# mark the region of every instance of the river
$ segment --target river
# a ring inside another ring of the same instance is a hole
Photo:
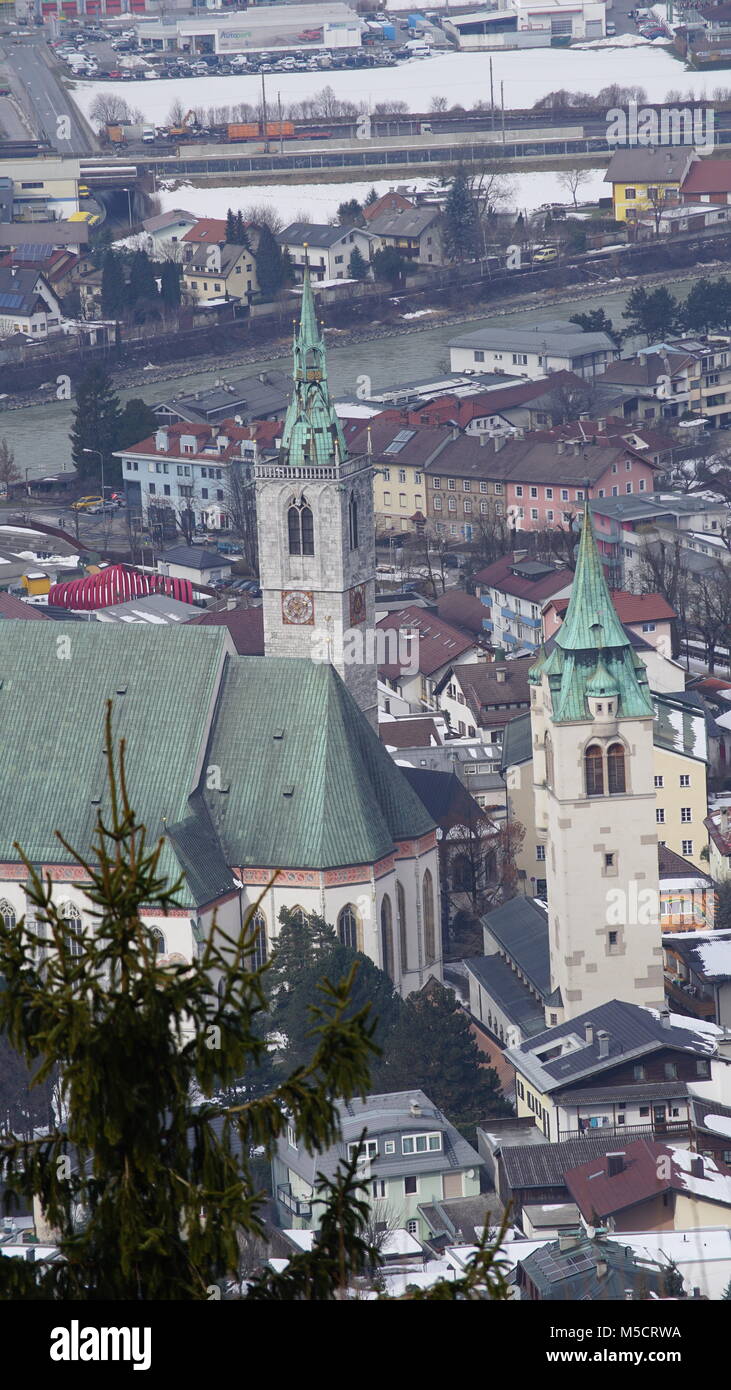
[[[331,337],[327,353],[331,388],[335,396],[354,397],[360,377],[369,376],[373,388],[426,379],[448,369],[448,342],[461,332],[474,331],[496,319],[494,311],[460,326],[452,320],[431,328],[405,328],[403,333],[339,346]],[[16,464],[30,479],[71,467],[69,439],[73,402],[54,402],[0,412],[0,434],[14,450]],[[131,397],[142,397],[151,405],[172,395],[210,386],[223,373],[229,380],[273,368],[289,371],[290,357],[282,356],[238,363],[235,358],[227,358],[220,367],[194,371],[183,376],[171,372],[170,378],[119,389],[122,402]],[[615,291],[593,293],[575,288],[562,301],[522,307],[499,315],[501,324],[522,323],[527,319],[568,317],[572,313],[602,307],[619,327],[622,323],[621,313],[634,280]],[[667,283],[677,297],[685,297],[697,276]],[[705,273],[715,274],[712,267],[703,267]]]

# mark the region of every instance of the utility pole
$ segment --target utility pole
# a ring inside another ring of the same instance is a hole
[[[495,128],[495,116],[494,97],[493,74],[493,61],[491,56],[489,60],[490,88],[490,99],[491,121],[491,127],[493,131]]]
[[[266,100],[265,81],[265,76],[263,71],[261,75],[262,99],[262,133],[265,143],[264,147],[265,153],[269,153],[269,143],[267,137],[267,131],[268,117]]]
[[[277,96],[278,106],[278,115],[280,138],[280,148],[279,150],[281,156],[284,152],[283,145],[283,131],[282,114],[281,93],[278,92]]]
[[[504,96],[504,82],[501,81],[500,86],[501,108],[502,139],[503,146],[505,144],[505,119]]]

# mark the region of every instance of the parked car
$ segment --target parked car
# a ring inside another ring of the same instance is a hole
[[[533,252],[532,257],[532,264],[544,264],[554,262],[558,260],[558,250],[554,247],[540,247]]]
[[[71,509],[75,511],[81,511],[85,512],[103,504],[103,498],[98,495],[86,495],[81,497],[71,504]]]

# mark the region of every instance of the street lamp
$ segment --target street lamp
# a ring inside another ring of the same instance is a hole
[[[101,484],[102,511],[103,525],[103,544],[106,546],[108,539],[106,520],[106,502],[104,484],[104,456],[101,450],[87,448],[83,448],[82,453],[89,455],[94,455],[98,457],[100,462]]]

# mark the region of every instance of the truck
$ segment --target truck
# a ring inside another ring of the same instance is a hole
[[[293,138],[295,134],[294,122],[288,121],[272,121],[266,123],[266,127],[262,129],[262,122],[252,122],[232,124],[227,125],[227,137],[229,141],[241,141],[271,138]]]

